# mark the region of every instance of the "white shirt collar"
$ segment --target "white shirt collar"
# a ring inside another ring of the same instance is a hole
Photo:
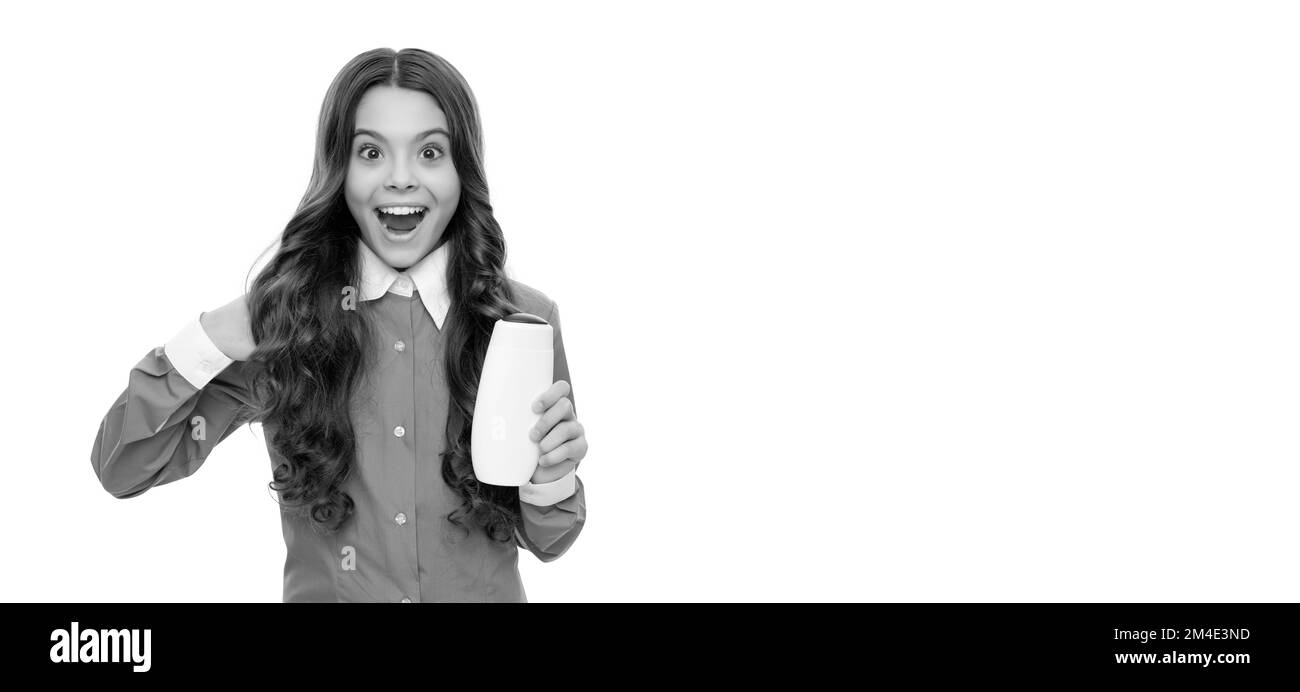
[[[424,307],[441,331],[449,310],[451,302],[446,280],[446,272],[449,255],[449,242],[445,242],[437,249],[427,255],[409,269],[400,272],[388,265],[358,237],[357,245],[362,269],[362,285],[359,300],[366,301],[379,298],[390,291],[409,298],[412,294],[413,288],[418,291]]]

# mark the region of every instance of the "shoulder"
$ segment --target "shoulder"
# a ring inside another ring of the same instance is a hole
[[[549,319],[555,308],[556,303],[542,291],[514,279],[507,279],[514,294],[517,304],[521,311],[533,314],[544,319]]]

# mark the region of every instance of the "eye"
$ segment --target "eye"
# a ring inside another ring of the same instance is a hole
[[[364,144],[359,148],[358,152],[361,156],[363,158],[367,160],[375,160],[375,159],[366,155],[366,151],[374,151],[375,153],[379,153],[377,148],[372,145],[368,144]]]
[[[426,157],[426,160],[435,160],[446,154],[445,153],[441,146],[435,145],[427,145],[421,152],[421,154],[430,151],[438,152],[436,156]]]

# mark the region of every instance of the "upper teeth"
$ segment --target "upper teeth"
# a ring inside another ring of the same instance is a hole
[[[395,207],[382,207],[377,209],[380,211],[388,214],[397,215],[412,214],[417,213],[423,210],[423,207],[399,206]]]

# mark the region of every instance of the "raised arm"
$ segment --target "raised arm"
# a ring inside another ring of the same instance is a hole
[[[164,344],[150,351],[130,370],[128,383],[101,422],[91,455],[92,466],[105,490],[121,499],[137,496],[152,487],[190,476],[199,468],[216,445],[253,417],[254,410],[249,377],[253,363],[234,359],[226,353],[247,358],[251,351],[251,336],[244,342],[240,330],[242,298],[222,308],[201,314]],[[214,334],[224,346],[224,352],[214,340]]]
[[[516,531],[517,546],[526,548],[545,563],[559,558],[578,538],[586,519],[585,493],[576,467],[569,474],[553,482],[538,484],[529,483],[520,488],[520,504],[524,531]],[[558,306],[553,304],[548,321],[553,328],[554,381],[566,380],[570,385],[570,397],[576,416],[576,405],[561,330]]]

